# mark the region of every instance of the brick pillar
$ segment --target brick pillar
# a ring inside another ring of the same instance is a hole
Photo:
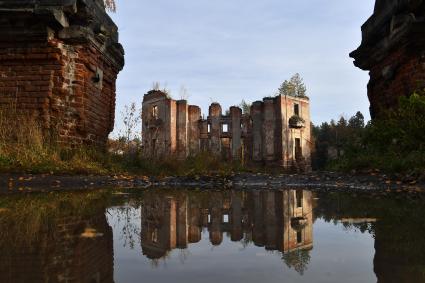
[[[231,107],[230,109],[231,121],[231,129],[230,129],[232,136],[232,156],[234,160],[240,160],[241,158],[241,133],[242,135],[241,122],[242,110],[238,107]]]
[[[210,131],[209,135],[210,141],[210,149],[211,153],[216,155],[220,155],[221,151],[221,142],[220,137],[221,127],[220,118],[221,120],[222,110],[220,104],[216,103],[213,103],[209,108],[209,115]]]
[[[264,98],[263,117],[263,125],[262,129],[263,133],[263,158],[266,162],[270,162],[276,159],[275,156],[275,125],[276,127],[275,115],[274,98]]]
[[[176,118],[177,125],[176,129],[177,135],[177,157],[180,159],[184,159],[189,155],[188,146],[188,120],[189,122],[188,115],[188,105],[186,100],[180,100],[176,102],[176,110],[177,120]]]
[[[188,141],[189,155],[195,155],[199,153],[200,151],[200,131],[199,122],[201,118],[201,111],[199,107],[197,106],[190,105],[188,109],[188,118],[189,122],[188,133]]]
[[[209,146],[209,142],[208,125],[208,121],[206,120],[200,120],[198,124],[199,128],[200,140],[200,150],[203,151],[208,151],[210,147]]]
[[[253,161],[261,161],[262,159],[263,140],[262,136],[263,130],[263,111],[262,113],[263,104],[261,101],[257,101],[252,104],[251,111],[252,123],[252,127],[253,153],[252,155]]]

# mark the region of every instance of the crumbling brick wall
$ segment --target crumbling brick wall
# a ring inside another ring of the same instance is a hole
[[[18,113],[38,119],[46,132],[57,137],[62,142],[68,144],[105,144],[109,133],[113,130],[115,106],[115,84],[118,72],[123,68],[123,50],[118,41],[116,27],[107,15],[98,1],[77,0],[69,1],[50,1],[44,0],[38,5],[30,3],[33,1],[20,1],[19,5],[10,1],[1,1],[0,9],[0,107],[16,107]]]
[[[410,95],[416,91],[424,91],[425,85],[425,1],[377,0],[373,14],[362,27],[362,42],[359,48],[349,55],[355,59],[354,64],[361,69],[370,71],[370,81],[368,85],[368,95],[370,102],[370,110],[372,118],[378,117],[387,110],[396,108],[400,97]]]
[[[143,100],[142,118],[143,122],[142,135],[145,156],[157,159],[177,158],[182,160],[188,157],[204,152],[220,157],[224,160],[236,160],[274,165],[300,170],[311,170],[311,135],[309,101],[307,97],[280,96],[267,98],[253,103],[250,113],[243,113],[239,107],[232,106],[227,113],[223,114],[220,104],[213,102],[209,108],[209,116],[205,119],[201,117],[201,111],[198,106],[188,105],[186,100],[176,101],[168,97],[167,93],[157,90],[153,90],[145,94]],[[299,118],[298,124],[292,125],[291,120],[294,116]]]

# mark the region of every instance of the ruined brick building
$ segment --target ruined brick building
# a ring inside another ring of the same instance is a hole
[[[361,69],[370,71],[370,81],[368,85],[368,96],[371,104],[370,109],[372,118],[379,116],[385,109],[393,109],[398,105],[398,101],[401,96],[407,96],[416,91],[422,91],[425,87],[425,1],[421,0],[377,0],[375,4],[374,13],[362,26],[362,42],[359,48],[349,55],[355,59],[355,65]]]
[[[267,98],[253,103],[249,114],[244,112],[238,107],[231,107],[225,115],[217,102],[211,104],[207,118],[202,118],[201,110],[198,106],[188,105],[186,100],[172,100],[166,93],[153,90],[144,95],[142,110],[142,118],[143,124],[142,133],[144,152],[153,158],[162,158],[174,156],[180,159],[205,151],[218,155],[228,160],[236,160],[249,161],[289,168],[310,169],[310,155],[311,144],[309,98],[304,97],[280,96]]]
[[[124,51],[118,40],[118,28],[106,13],[103,0],[1,0],[0,5],[0,107],[5,108],[16,107],[18,115],[27,116],[39,120],[43,128],[59,136],[60,141],[76,144],[87,143],[104,144],[114,125],[115,101],[115,92],[117,75],[124,65]]]

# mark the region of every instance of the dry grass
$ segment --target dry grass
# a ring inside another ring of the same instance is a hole
[[[162,161],[157,161],[144,157],[140,148],[132,149],[127,146],[120,148],[123,154],[108,152],[92,147],[82,146],[74,148],[65,147],[58,142],[57,136],[44,129],[41,123],[34,116],[18,113],[14,106],[0,108],[0,173],[43,173],[66,174],[114,174],[127,173],[141,175],[161,176],[176,175],[203,175],[216,174],[225,175],[246,170],[247,169],[238,162],[224,161],[219,157],[204,152],[183,161],[172,157]]]
[[[41,122],[32,114],[18,113],[15,106],[11,105],[9,106],[0,108],[0,172],[57,173],[72,173],[103,174],[108,171],[105,165],[108,161],[105,155],[93,148],[82,147],[72,150],[61,146],[53,131],[46,131],[42,126]]]

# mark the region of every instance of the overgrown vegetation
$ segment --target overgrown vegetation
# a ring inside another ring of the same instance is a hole
[[[423,94],[416,93],[408,97],[404,97],[400,99],[398,110],[388,111],[379,118],[369,122],[365,127],[363,115],[359,112],[348,121],[342,118],[338,122],[324,123],[318,127],[314,127],[314,134],[316,141],[316,149],[314,163],[316,168],[348,171],[349,170],[361,170],[378,169],[392,173],[409,173],[415,175],[423,175],[425,171],[425,98]]]
[[[46,135],[40,122],[31,116],[16,112],[16,107],[10,106],[0,109],[0,172],[7,173],[15,172],[20,173],[84,174],[126,174],[124,173],[159,176],[175,175],[186,175],[229,174],[235,171],[241,171],[244,167],[238,162],[222,162],[219,156],[203,153],[191,157],[183,161],[172,157],[159,161],[143,156],[140,133],[141,125],[140,112],[134,102],[121,113],[124,125],[123,130],[118,138],[108,140],[108,151],[94,147],[80,145],[74,148],[62,146],[55,134]]]

